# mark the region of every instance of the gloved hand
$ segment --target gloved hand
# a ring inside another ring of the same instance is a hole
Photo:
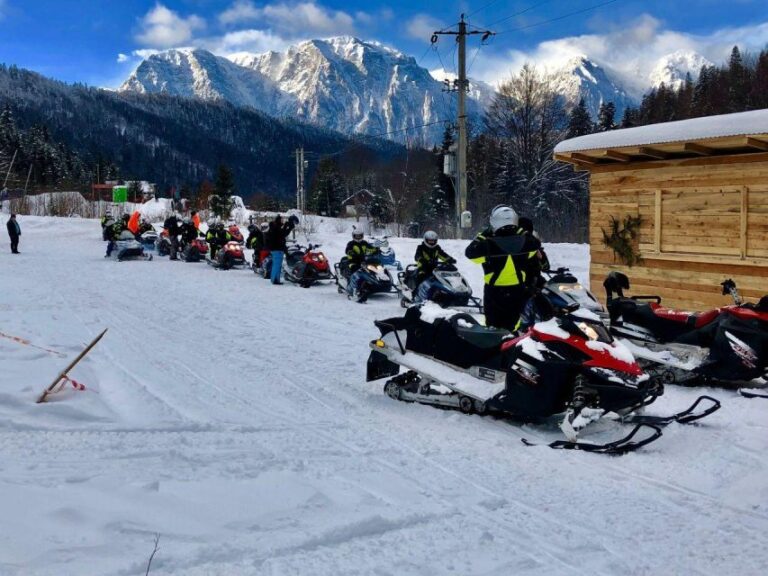
[[[450,264],[452,265],[457,263],[457,261],[455,258],[451,257],[446,260],[447,265],[448,264]]]
[[[295,214],[291,214],[293,215],[289,216],[288,221],[294,225],[295,226],[299,224],[299,219]]]

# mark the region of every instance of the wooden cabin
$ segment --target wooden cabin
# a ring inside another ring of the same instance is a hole
[[[730,303],[732,299],[721,294],[720,283],[729,278],[735,279],[741,295],[753,301],[768,293],[768,109],[617,130],[574,138],[560,143],[555,150],[555,158],[590,173],[590,280],[593,291],[602,297],[602,282],[610,270],[619,270],[631,277],[631,294],[659,294],[666,305],[678,308],[703,309]],[[605,243],[604,230],[613,240],[612,217],[618,221],[620,232],[636,231],[635,238],[618,246],[633,245],[628,257],[621,258]],[[623,226],[628,217],[640,218],[639,226]],[[637,255],[642,259],[630,267],[625,263]]]

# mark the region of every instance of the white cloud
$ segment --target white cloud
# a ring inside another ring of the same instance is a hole
[[[205,28],[205,20],[195,15],[191,15],[185,18],[180,16],[177,12],[171,10],[162,4],[158,3],[140,20],[141,31],[134,37],[140,44],[155,48],[171,48],[192,40],[195,32]]]
[[[425,41],[425,42],[429,40],[434,32],[444,27],[442,22],[427,14],[421,14],[414,16],[406,25],[406,31],[407,35],[413,38]]]
[[[220,14],[218,18],[222,24],[227,25],[256,20],[259,18],[259,11],[251,1],[247,0],[237,0],[232,6]]]
[[[139,49],[131,52],[132,56],[139,58],[143,60],[149,58],[149,57],[159,53],[162,50],[154,49]]]
[[[124,63],[130,60],[129,56],[123,53],[119,53],[117,57],[117,62],[120,63]]]
[[[356,18],[363,24],[371,21],[365,13],[359,12],[354,16],[344,11],[333,10],[318,4],[314,0],[295,2],[277,2],[258,7],[250,0],[238,0],[218,16],[220,23],[227,25],[249,21],[259,21],[263,28],[271,30],[274,34],[287,38],[310,38],[318,36],[332,36],[356,33]]]
[[[726,60],[733,45],[752,50],[759,50],[768,43],[768,22],[755,25],[717,30],[707,35],[695,35],[663,28],[662,23],[651,15],[644,14],[631,24],[609,30],[606,34],[589,34],[564,38],[543,42],[530,51],[511,50],[501,51],[492,47],[500,45],[501,37],[489,48],[483,49],[475,63],[471,75],[491,83],[497,83],[520,69],[525,62],[530,62],[542,68],[555,68],[571,57],[579,55],[585,55],[620,76],[627,88],[637,96],[648,87],[648,76],[659,59],[678,50],[688,50],[696,52],[718,65]]]
[[[268,30],[247,29],[228,33],[221,37],[209,39],[205,41],[203,46],[215,53],[229,55],[238,52],[263,53],[270,51],[280,51],[284,50],[291,44],[290,40],[274,34]]]

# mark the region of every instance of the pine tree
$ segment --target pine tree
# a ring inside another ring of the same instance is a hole
[[[579,102],[571,111],[569,115],[567,137],[570,138],[591,134],[594,130],[594,126],[586,106],[584,98],[580,98]]]
[[[233,202],[232,195],[234,191],[234,179],[231,171],[225,164],[220,164],[218,168],[215,184],[215,194],[210,197],[210,209],[213,214],[222,219],[229,219],[233,206]]]
[[[612,130],[615,128],[615,104],[612,102],[603,102],[600,106],[598,116],[597,129],[602,132]]]
[[[633,127],[638,125],[639,119],[639,112],[637,109],[630,107],[626,107],[624,111],[620,125],[620,129]]]
[[[751,87],[748,99],[750,108],[753,109],[761,109],[768,108],[768,49],[764,49],[759,55],[756,63]]]
[[[136,202],[142,202],[143,192],[141,185],[139,181],[134,180],[130,182],[128,187],[127,194],[129,201]]]
[[[732,50],[727,71],[728,79],[728,110],[731,112],[740,112],[747,109],[747,97],[749,90],[747,72],[744,66],[741,54],[737,45]]]
[[[312,184],[311,205],[315,212],[319,214],[334,217],[338,215],[341,209],[341,203],[345,198],[345,190],[339,170],[338,162],[336,158],[323,158],[319,163],[318,169]]]

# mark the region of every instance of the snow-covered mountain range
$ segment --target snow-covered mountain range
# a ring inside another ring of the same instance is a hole
[[[455,118],[455,106],[449,96],[442,91],[442,84],[433,78],[428,70],[419,66],[414,58],[379,44],[348,37],[339,37],[326,40],[310,40],[291,47],[285,52],[270,52],[263,54],[235,54],[226,59],[200,49],[181,49],[162,52],[145,59],[119,90],[146,93],[164,92],[175,95],[227,100],[237,105],[250,106],[274,116],[288,116],[336,130],[343,133],[378,134],[395,132],[393,139],[402,141],[406,128],[410,138],[419,133],[427,144],[438,141],[444,128],[442,122]],[[488,90],[469,100],[468,114],[478,117],[489,94]],[[433,124],[420,130],[410,130],[425,124]]]
[[[416,59],[381,44],[345,36],[321,40],[309,40],[290,47],[284,52],[270,52],[262,54],[242,53],[221,57],[202,49],[177,49],[160,52],[145,59],[119,89],[126,92],[159,93],[228,101],[236,105],[252,107],[275,117],[291,117],[348,134],[388,134],[395,140],[418,137],[427,145],[439,141],[446,122],[455,119],[455,97],[444,92],[442,79],[451,76],[442,71],[430,71],[420,66]],[[636,103],[641,91],[662,84],[678,87],[689,73],[695,81],[701,67],[710,63],[698,53],[680,50],[661,58],[649,76],[628,79],[584,55],[567,55],[555,66],[547,67],[559,91],[574,103],[583,97],[594,118],[602,102],[614,101],[617,122],[626,107]],[[493,97],[493,87],[472,79],[468,115],[477,119]]]

